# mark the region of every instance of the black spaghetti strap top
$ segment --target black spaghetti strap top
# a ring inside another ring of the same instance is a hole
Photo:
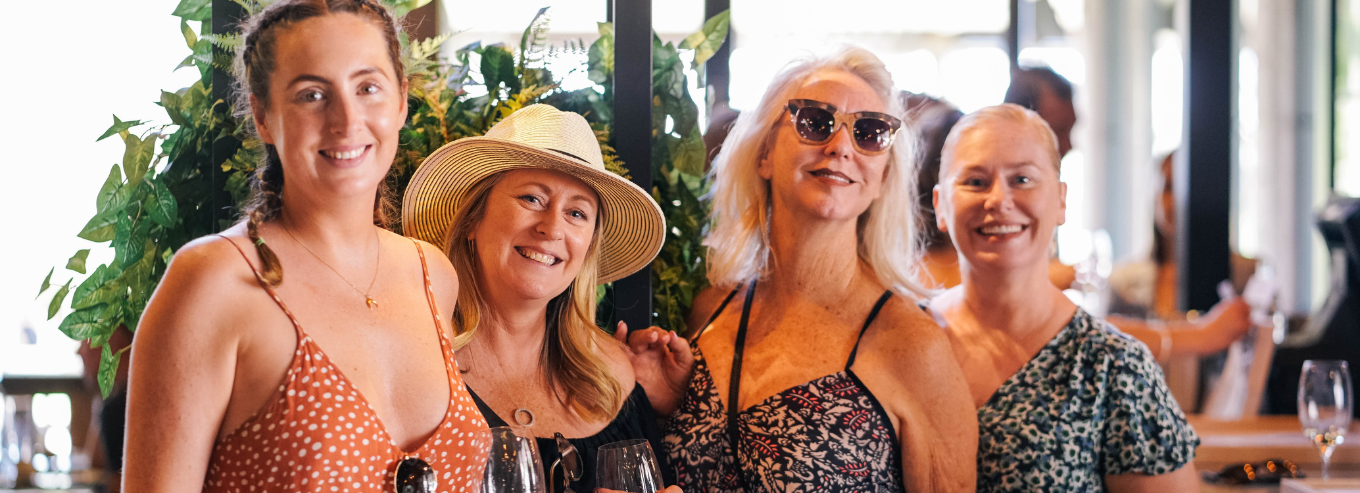
[[[735,343],[727,408],[719,397],[697,341],[743,286],[732,291],[690,344],[695,357],[695,372],[681,405],[666,427],[667,452],[677,474],[677,484],[686,491],[751,492],[802,491],[856,492],[903,491],[900,442],[884,408],[851,369],[862,337],[892,294],[889,290],[880,297],[866,319],[843,370],[785,390],[743,410],[737,410],[745,340],[756,282],[752,281],[746,293]]]

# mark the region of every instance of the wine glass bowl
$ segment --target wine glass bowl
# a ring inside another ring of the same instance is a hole
[[[655,493],[665,488],[654,453],[647,440],[637,439],[617,442],[604,445],[599,448],[596,463],[597,487],[604,490],[633,493]]]
[[[495,427],[484,431],[480,431],[474,439],[486,454],[486,461],[481,484],[473,489],[479,493],[545,493],[546,484],[542,465],[534,438],[518,437],[510,427]]]
[[[1342,443],[1353,416],[1353,390],[1347,362],[1342,360],[1308,360],[1303,363],[1298,393],[1298,414],[1304,435],[1318,447],[1322,462],[1322,478],[1327,480],[1329,462],[1335,447]]]

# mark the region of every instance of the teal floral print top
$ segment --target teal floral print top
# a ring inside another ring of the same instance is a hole
[[[1156,475],[1172,472],[1193,460],[1199,439],[1166,385],[1160,368],[1145,345],[1078,308],[1072,320],[1015,374],[1010,377],[978,412],[980,439],[978,451],[978,492],[1104,492],[1104,476],[1136,473]]]

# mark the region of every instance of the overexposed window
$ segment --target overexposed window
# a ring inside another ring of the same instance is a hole
[[[189,54],[177,18],[172,16],[178,0],[142,0],[134,2],[75,0],[61,4],[57,33],[52,29],[53,5],[45,2],[8,2],[0,19],[0,63],[8,68],[7,77],[0,78],[0,90],[8,96],[0,99],[0,142],[7,151],[7,191],[0,195],[0,210],[9,211],[2,250],[7,261],[0,264],[0,372],[4,374],[79,374],[83,367],[75,352],[76,344],[56,329],[66,310],[47,320],[48,305],[55,288],[35,299],[41,281],[54,266],[53,283],[58,286],[75,277],[72,287],[85,277],[64,269],[69,257],[81,248],[92,248],[87,264],[92,267],[112,259],[112,248],[75,237],[95,212],[95,197],[112,164],[121,162],[125,147],[116,137],[94,142],[118,117],[122,119],[169,123],[165,111],[156,104],[161,90],[173,91],[192,84],[199,76],[194,68],[171,71]]]

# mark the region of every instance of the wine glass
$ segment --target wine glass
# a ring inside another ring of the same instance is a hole
[[[661,476],[654,453],[647,440],[638,439],[616,442],[604,445],[599,448],[596,463],[597,487],[601,489],[632,493],[655,493],[664,488]]]
[[[478,433],[474,443],[482,446],[487,456],[481,484],[474,490],[480,493],[545,493],[545,482],[542,464],[534,439],[517,436],[510,427],[495,427]]]
[[[1335,447],[1343,442],[1345,433],[1352,420],[1353,402],[1353,391],[1347,362],[1342,360],[1308,360],[1303,363],[1298,393],[1298,414],[1304,433],[1319,449],[1322,461],[1322,479],[1328,479],[1328,466]]]

